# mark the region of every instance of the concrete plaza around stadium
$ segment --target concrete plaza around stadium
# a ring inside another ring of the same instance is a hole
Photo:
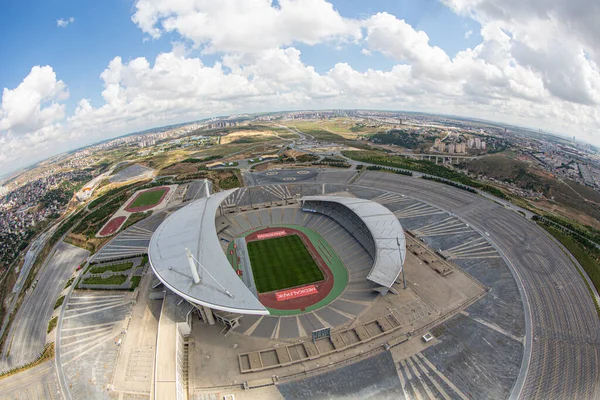
[[[434,182],[389,173],[310,169],[308,175],[282,169],[268,176],[268,171],[252,174],[252,182],[261,186],[243,187],[224,200],[223,208],[237,211],[226,215],[230,225],[218,235],[230,239],[254,227],[280,222],[315,229],[332,245],[349,271],[348,286],[335,301],[306,315],[284,316],[265,315],[243,316],[238,327],[226,335],[222,326],[204,324],[194,314],[191,335],[184,349],[186,398],[196,400],[235,395],[236,399],[277,399],[357,397],[379,399],[554,398],[587,399],[600,397],[600,324],[591,298],[569,255],[535,224],[509,208],[478,195]],[[152,398],[157,377],[167,377],[166,383],[175,388],[176,375],[164,375],[175,363],[173,322],[185,321],[185,315],[172,311],[185,306],[184,314],[192,308],[177,296],[169,293],[164,300],[152,300],[164,289],[150,273],[142,281],[135,306],[111,293],[94,294],[94,299],[86,299],[87,294],[74,292],[64,307],[69,311],[60,331],[98,346],[73,361],[70,347],[81,344],[64,340],[61,346],[64,365],[57,365],[59,378],[67,373],[71,398],[83,393],[92,398]],[[395,285],[398,294],[377,295],[365,279],[371,261],[367,252],[353,241],[351,235],[327,216],[304,216],[296,201],[300,197],[334,194],[367,199],[386,206],[415,238],[406,237],[409,251],[414,243],[426,246],[428,253],[407,251],[405,267],[408,289]],[[117,235],[106,248],[95,255],[99,259],[111,259],[140,252],[147,248],[151,232],[157,229],[168,210]],[[447,258],[455,271],[444,276],[422,262],[441,255]],[[331,325],[335,339],[322,340],[311,346],[309,331]],[[82,365],[102,365],[103,379],[75,374]],[[242,373],[244,356],[269,368]],[[287,355],[294,357],[301,347],[312,357],[278,366]],[[129,321],[127,331],[116,335],[123,340],[117,352],[112,328]],[[111,306],[123,313],[105,321]],[[428,331],[436,338],[426,344],[420,337]],[[93,308],[85,309],[88,301],[101,302]]]
[[[338,353],[282,368],[269,369],[261,372],[241,374],[237,355],[271,348],[275,348],[303,341],[310,341],[310,337],[280,338],[281,329],[290,322],[297,326],[301,326],[303,317],[312,313],[299,316],[283,317],[264,316],[257,319],[253,325],[244,324],[224,338],[221,332],[223,327],[217,325],[211,326],[197,322],[193,327],[194,351],[190,352],[190,388],[200,392],[218,382],[225,386],[232,386],[243,381],[267,379],[276,374],[282,381],[287,376],[301,373],[332,363],[338,363],[355,357],[363,352],[382,349],[382,345],[391,340],[389,335]],[[420,342],[419,332],[434,321],[447,318],[459,312],[461,308],[484,294],[486,289],[463,272],[458,271],[446,277],[442,277],[429,267],[423,267],[423,263],[412,253],[407,256],[405,266],[409,284],[405,291],[400,284],[396,295],[374,297],[371,302],[344,300],[347,305],[360,307],[360,314],[352,315],[353,308],[344,311],[334,308],[345,317],[346,324],[335,327],[337,331],[366,324],[391,313],[402,322],[402,326],[391,335],[395,338],[410,332]],[[267,331],[265,336],[254,334],[255,329],[266,328],[266,321],[273,321],[271,332]],[[304,331],[308,334],[309,327],[305,326]],[[317,312],[318,320],[323,321]],[[320,346],[326,343],[316,342]]]

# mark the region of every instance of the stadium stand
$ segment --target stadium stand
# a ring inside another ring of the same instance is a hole
[[[284,207],[274,207],[248,211],[226,216],[229,226],[219,233],[219,237],[228,240],[240,236],[247,231],[268,226],[258,224],[257,212],[261,214],[261,220],[270,220],[272,225],[297,225],[311,229],[320,234],[334,249],[348,270],[349,276],[349,286],[354,290],[360,290],[371,291],[372,285],[366,278],[373,264],[373,258],[352,234],[333,219],[325,215],[303,212],[298,204]],[[228,242],[221,241],[222,250],[227,253]]]
[[[366,279],[383,286],[379,289],[383,295],[394,283],[401,272],[406,254],[405,239],[402,227],[393,213],[381,204],[362,199],[336,196],[308,196],[301,199],[302,209],[307,212],[317,213],[329,216],[346,229],[366,250],[374,260],[373,266]]]

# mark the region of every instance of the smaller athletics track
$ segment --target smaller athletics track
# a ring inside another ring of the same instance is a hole
[[[138,212],[143,212],[151,209],[162,203],[162,202],[170,191],[170,188],[165,186],[160,186],[139,192],[129,203],[124,209],[126,211],[131,213]]]

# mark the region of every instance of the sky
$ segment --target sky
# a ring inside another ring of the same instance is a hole
[[[53,155],[91,143],[144,129],[219,115],[299,109],[360,108],[432,112],[487,119],[561,133],[600,146],[600,2],[593,0],[351,0],[340,1],[306,0],[33,0],[0,2],[0,89],[0,176]]]

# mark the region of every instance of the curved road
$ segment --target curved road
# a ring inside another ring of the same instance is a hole
[[[355,184],[399,192],[447,210],[484,232],[505,256],[520,279],[526,296],[523,300],[528,302],[531,316],[528,332],[530,348],[529,358],[527,343],[523,386],[515,388],[514,397],[548,399],[585,399],[600,398],[600,321],[589,293],[569,256],[540,227],[511,211],[480,196],[433,182],[392,174],[369,172],[359,178]]]
[[[18,311],[9,331],[5,348],[8,355],[5,366],[9,368],[20,366],[36,359],[42,352],[46,343],[48,322],[53,313],[53,308],[56,300],[64,288],[65,283],[75,270],[78,265],[88,256],[89,252],[66,243],[60,242],[56,245],[54,253],[50,255],[37,276],[37,283],[32,292],[27,295]]]

